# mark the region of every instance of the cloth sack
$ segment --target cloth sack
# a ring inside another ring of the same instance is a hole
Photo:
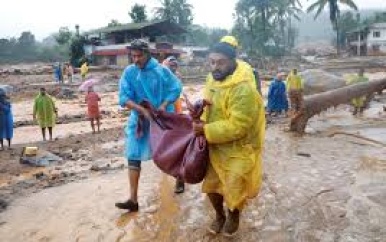
[[[182,180],[186,183],[194,184],[199,183],[204,179],[206,173],[209,160],[209,155],[206,138],[202,135],[196,136],[193,131],[192,122],[201,122],[197,119],[203,111],[205,104],[204,100],[195,104],[191,110],[191,115],[171,113],[163,111],[157,110],[148,102],[143,102],[142,106],[149,110],[152,118],[150,121],[150,144],[154,163],[164,172],[174,177]]]

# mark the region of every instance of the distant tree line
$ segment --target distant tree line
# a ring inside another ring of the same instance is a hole
[[[47,46],[35,40],[35,36],[31,32],[27,31],[22,33],[21,33],[20,37],[7,39],[5,38],[0,39],[0,63],[32,62],[40,61],[47,62],[52,61],[63,60],[68,51],[64,49],[58,45],[52,46]]]
[[[295,44],[298,33],[297,29],[293,27],[293,21],[299,21],[302,7],[299,0],[238,0],[235,6],[234,25],[231,31],[220,28],[209,28],[193,24],[193,6],[186,0],[160,0],[160,6],[154,9],[151,15],[147,13],[145,5],[135,4],[129,9],[128,16],[134,24],[154,20],[167,19],[178,24],[187,30],[187,34],[180,36],[164,36],[161,40],[199,46],[210,46],[217,42],[223,35],[232,34],[238,38],[242,51],[252,56],[280,56],[290,53]],[[83,46],[88,42],[79,32],[79,26],[75,26],[75,31],[71,31],[68,27],[62,27],[55,33],[48,37],[53,43],[47,45],[47,41],[37,42],[32,32],[27,31],[22,33],[19,38],[0,39],[0,63],[26,62],[43,61],[49,62],[58,61],[70,61],[75,67],[85,62]],[[345,12],[341,14],[338,4],[345,4],[356,10],[356,6],[353,0],[311,0],[315,2],[308,8],[308,12],[315,12],[316,19],[326,6],[328,8],[332,25],[337,34],[336,41],[338,47],[344,46],[346,33],[360,26],[378,22],[386,22],[386,12],[380,12],[362,21],[359,14],[351,12]],[[122,25],[118,21],[113,19],[106,25],[110,27]]]

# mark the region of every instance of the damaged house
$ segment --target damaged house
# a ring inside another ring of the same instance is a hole
[[[355,30],[347,33],[347,42],[349,49],[350,53],[354,55],[363,56],[367,55],[371,56],[382,55],[386,55],[386,23],[377,23],[361,28]]]

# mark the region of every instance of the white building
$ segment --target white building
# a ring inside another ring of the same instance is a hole
[[[386,23],[376,23],[367,27],[358,29],[347,34],[347,40],[349,48],[352,53],[356,55],[386,55]]]

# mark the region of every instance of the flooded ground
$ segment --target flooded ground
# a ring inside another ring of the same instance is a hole
[[[199,185],[188,185],[185,193],[178,195],[173,194],[174,180],[160,172],[151,161],[145,163],[141,175],[139,196],[140,212],[133,214],[127,214],[115,208],[113,203],[127,199],[128,187],[126,165],[122,155],[124,118],[116,109],[116,93],[105,93],[104,105],[112,114],[105,115],[102,134],[92,135],[86,121],[78,121],[57,125],[56,141],[42,143],[36,126],[28,125],[15,129],[15,150],[0,152],[0,212],[0,241],[187,241],[323,241],[384,242],[386,237],[386,114],[382,108],[386,103],[386,95],[377,96],[363,116],[353,117],[348,106],[339,106],[311,119],[307,129],[309,133],[302,137],[286,132],[287,122],[284,118],[274,119],[267,129],[264,157],[264,185],[258,197],[249,201],[249,205],[242,214],[241,226],[237,235],[232,239],[210,235],[205,228],[215,216]],[[36,168],[18,164],[20,148],[26,144],[38,146],[62,157],[65,160],[44,168]],[[68,102],[81,103],[80,96],[78,100],[58,101],[63,109],[63,114],[83,113],[85,107],[69,105]],[[30,112],[18,107],[14,112],[17,120],[29,120]],[[194,100],[199,95],[200,86],[186,85],[185,89]],[[14,105],[28,106],[28,102]]]

